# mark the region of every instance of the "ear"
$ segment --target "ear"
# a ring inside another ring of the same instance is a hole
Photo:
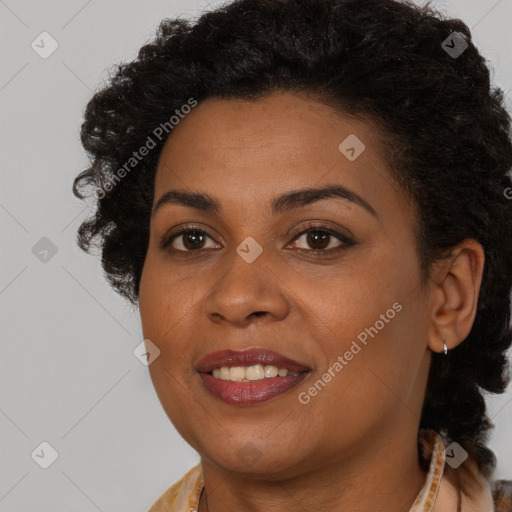
[[[465,239],[452,250],[449,258],[442,260],[435,265],[432,275],[432,292],[430,304],[431,318],[428,340],[428,348],[435,352],[442,352],[444,342],[450,350],[459,345],[468,335],[471,329],[475,318],[485,259],[483,247],[474,239]]]

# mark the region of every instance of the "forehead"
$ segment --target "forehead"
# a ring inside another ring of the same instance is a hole
[[[169,189],[189,189],[205,191],[228,204],[240,203],[241,198],[263,204],[276,194],[299,188],[317,186],[326,183],[338,183],[376,203],[389,202],[390,196],[401,193],[392,182],[390,170],[386,161],[385,147],[379,137],[380,133],[371,122],[352,118],[319,101],[295,93],[279,92],[255,101],[217,99],[211,98],[199,104],[175,126],[167,140],[160,156],[155,183],[155,200]]]

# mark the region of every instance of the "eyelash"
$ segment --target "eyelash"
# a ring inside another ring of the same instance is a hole
[[[329,249],[295,249],[300,251],[304,251],[310,254],[319,255],[330,255],[339,251],[344,250],[354,245],[354,242],[344,235],[326,226],[310,224],[303,227],[305,228],[303,230],[294,235],[290,243],[301,237],[303,235],[310,232],[315,232],[326,233],[333,237],[338,239],[342,244],[336,247]],[[181,235],[192,232],[196,232],[202,234],[215,241],[205,230],[192,226],[187,225],[179,231],[166,236],[161,240],[160,247],[162,249],[166,249],[173,241]],[[200,252],[204,249],[188,250],[170,249],[169,250],[174,253],[181,253],[187,255],[191,255],[190,253]]]

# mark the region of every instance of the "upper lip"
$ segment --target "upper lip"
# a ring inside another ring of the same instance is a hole
[[[277,366],[275,367],[286,369],[291,372],[297,372],[310,371],[310,368],[298,362],[273,351],[262,348],[253,348],[242,351],[224,350],[210,353],[205,356],[197,363],[196,368],[199,373],[208,373],[217,368],[223,367],[242,366],[250,366],[259,364]]]

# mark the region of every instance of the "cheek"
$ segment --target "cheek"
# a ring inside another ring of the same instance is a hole
[[[140,282],[139,301],[139,309],[144,336],[152,339],[158,345],[157,340],[162,341],[182,324],[197,300],[194,296],[195,287],[191,286],[188,280],[177,278],[173,272],[156,257],[152,255],[150,251],[145,262]]]
[[[308,323],[315,324],[324,339],[323,344],[331,340],[327,345],[330,351],[340,352],[348,349],[351,341],[355,339],[360,335],[360,340],[364,343],[366,329],[372,328],[377,321],[377,331],[384,331],[397,315],[401,305],[392,306],[400,300],[400,291],[393,280],[389,278],[390,272],[385,272],[382,268],[376,269],[366,267],[350,273],[345,272],[341,274],[322,281],[314,280],[302,283],[301,288],[296,287],[297,294],[304,298],[303,314],[309,316]]]
[[[411,284],[416,283],[417,276],[413,267],[407,270],[403,264],[402,278],[397,277],[399,267],[379,265],[373,268],[367,267],[362,271],[331,280],[323,286],[311,282],[308,287],[308,300],[302,311],[315,342],[323,351],[322,361],[312,382],[328,381],[324,388],[330,388],[330,392],[322,392],[324,399],[344,405],[339,410],[351,410],[364,417],[375,414],[382,408],[394,406],[391,402],[397,402],[397,395],[406,398],[408,390],[413,386],[424,357],[426,325],[422,297],[419,293],[411,293]],[[376,404],[372,410],[367,409],[370,403]],[[323,389],[321,382],[318,387]]]
[[[187,419],[183,413],[190,405],[191,390],[189,389],[190,383],[188,379],[190,364],[190,331],[191,327],[190,310],[196,301],[191,296],[190,288],[183,283],[170,281],[161,265],[154,264],[154,260],[148,255],[141,278],[139,297],[139,309],[144,339],[150,339],[160,350],[160,354],[148,368],[154,388],[160,401],[170,420],[187,442],[192,441],[187,437],[189,429]],[[187,378],[183,378],[185,372]]]
[[[343,443],[348,439],[358,440],[362,433],[382,429],[393,418],[403,417],[404,412],[416,411],[419,415],[417,398],[420,390],[417,386],[418,375],[423,373],[421,368],[424,353],[415,346],[413,337],[409,335],[408,321],[400,316],[406,314],[403,309],[397,312],[393,309],[384,309],[388,323],[380,319],[380,309],[376,309],[377,315],[368,314],[368,308],[362,308],[359,317],[346,318],[346,322],[332,325],[333,330],[338,329],[338,336],[331,338],[328,344],[324,342],[324,348],[327,354],[326,362],[316,373],[304,389],[307,396],[301,395],[302,403],[309,399],[310,417],[323,418],[324,428],[333,433],[334,438]],[[341,424],[343,426],[344,438],[336,437]]]

